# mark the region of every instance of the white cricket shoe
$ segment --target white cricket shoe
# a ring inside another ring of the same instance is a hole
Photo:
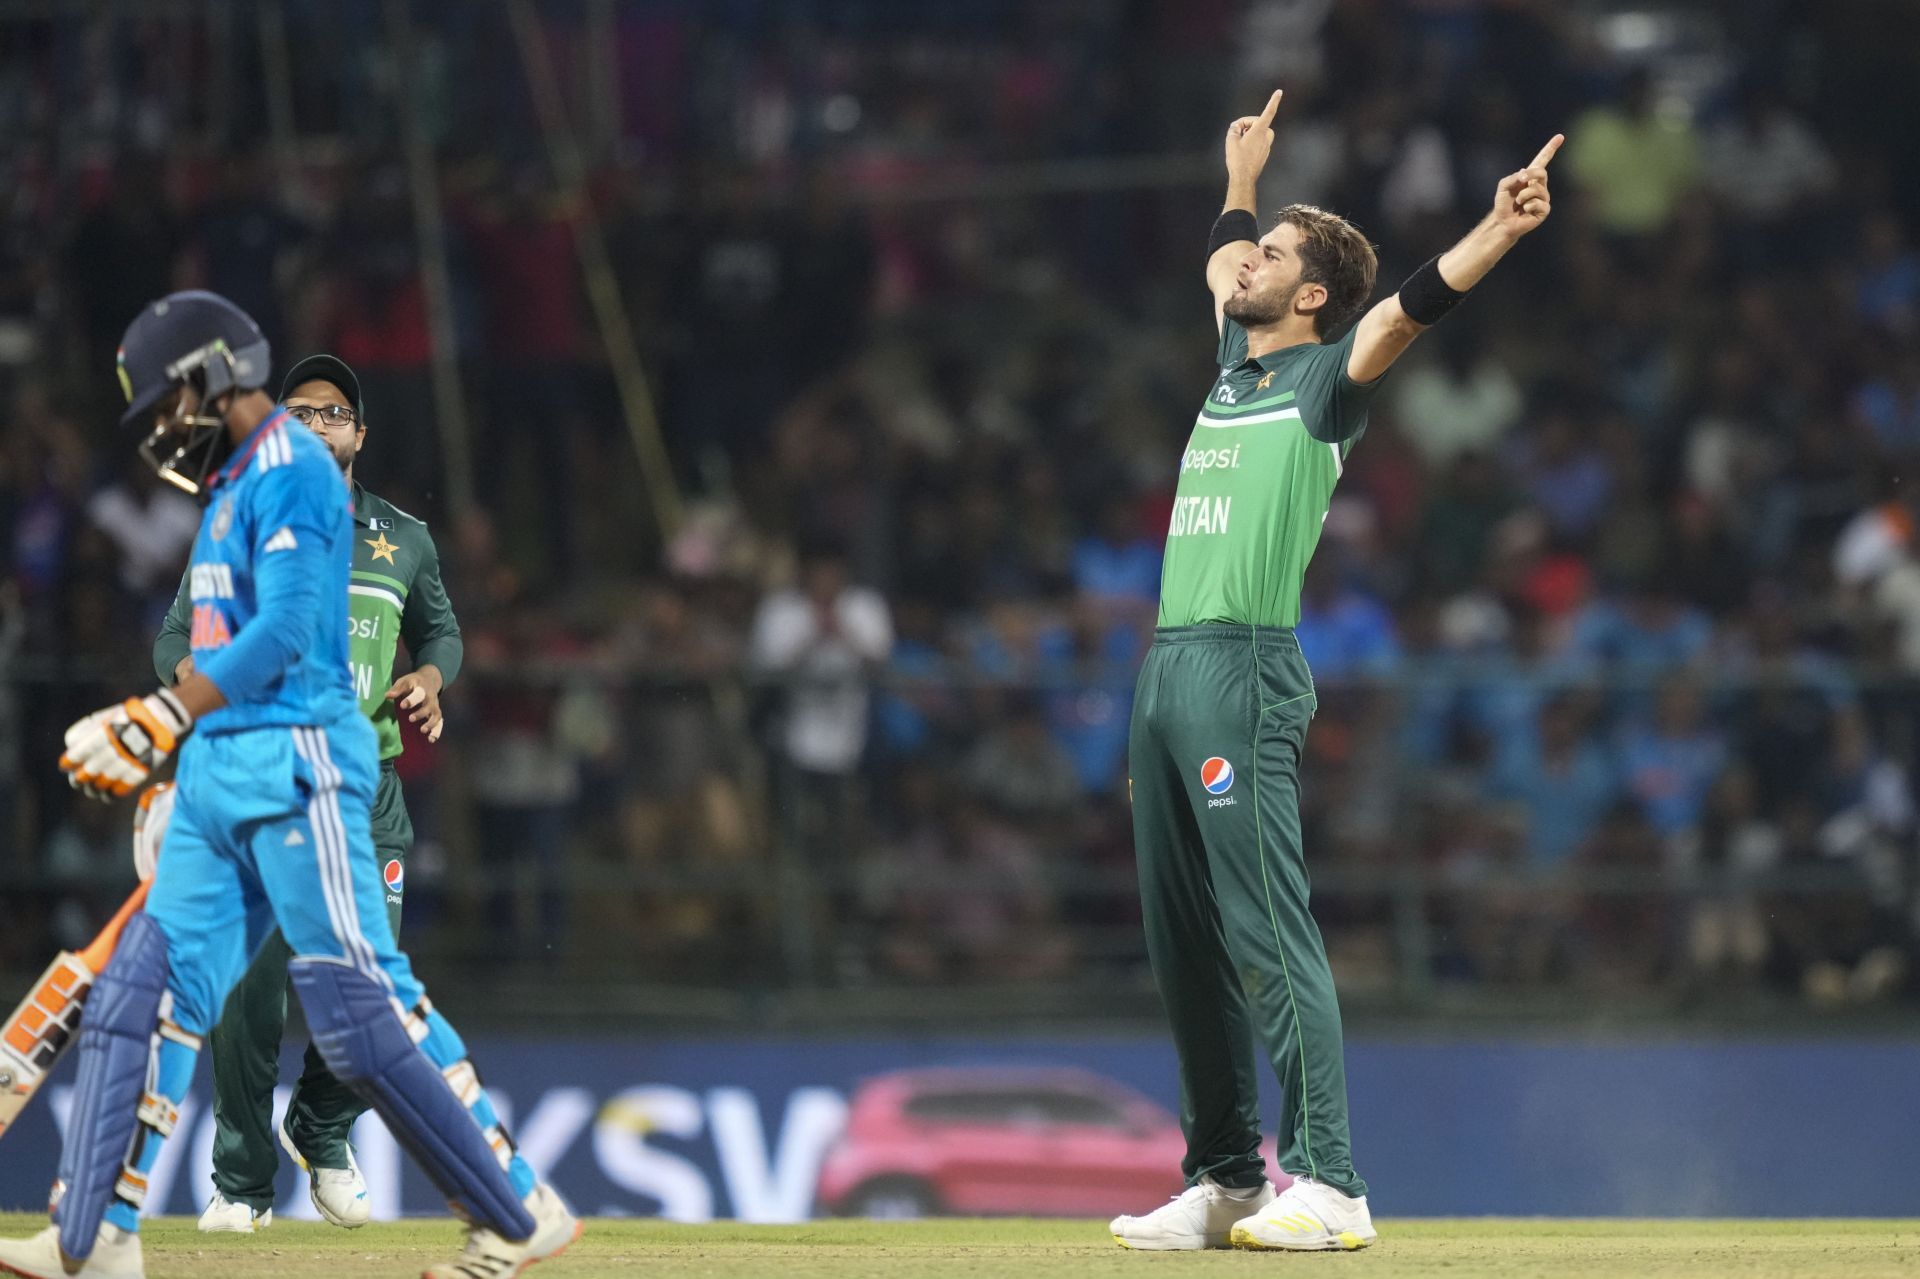
[[[198,1220],[198,1231],[205,1233],[251,1233],[268,1228],[272,1222],[272,1210],[258,1211],[247,1204],[229,1200],[217,1190]]]
[[[548,1185],[541,1183],[523,1200],[535,1222],[536,1230],[529,1239],[519,1242],[508,1240],[486,1226],[469,1227],[468,1242],[459,1259],[426,1270],[421,1279],[510,1279],[537,1262],[558,1256],[583,1233],[583,1226]]]
[[[280,1143],[297,1165],[308,1173],[310,1180],[310,1199],[323,1220],[335,1226],[352,1229],[365,1225],[371,1219],[367,1184],[349,1148],[347,1169],[314,1168],[298,1150],[283,1124],[278,1131]]]
[[[59,1244],[59,1227],[50,1225],[31,1238],[0,1240],[0,1272],[32,1279],[144,1279],[143,1257],[139,1235],[103,1222],[96,1239],[96,1245],[85,1263],[76,1270],[68,1270]]]
[[[1230,1246],[1230,1233],[1235,1223],[1264,1208],[1276,1199],[1272,1183],[1263,1181],[1259,1187],[1236,1190],[1220,1186],[1210,1177],[1205,1177],[1157,1210],[1143,1216],[1118,1216],[1109,1224],[1114,1240],[1125,1248],[1141,1250],[1189,1250],[1218,1249]]]
[[[1250,1249],[1315,1250],[1353,1250],[1365,1247],[1377,1238],[1365,1197],[1352,1198],[1312,1177],[1296,1177],[1291,1186],[1261,1210],[1236,1223],[1231,1230],[1231,1241],[1234,1247]]]

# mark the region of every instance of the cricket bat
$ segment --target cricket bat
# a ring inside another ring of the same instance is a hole
[[[0,1137],[6,1132],[78,1033],[82,1005],[99,973],[107,963],[128,920],[145,904],[151,880],[142,882],[85,950],[58,954],[31,992],[0,1027]]]

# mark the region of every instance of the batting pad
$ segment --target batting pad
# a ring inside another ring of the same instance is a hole
[[[166,936],[144,911],[130,919],[113,956],[95,984],[84,1009],[78,1049],[79,1060],[70,1121],[58,1172],[64,1189],[54,1210],[62,1250],[70,1257],[82,1260],[90,1255],[134,1144],[169,972]]]
[[[385,990],[365,973],[333,958],[303,956],[292,959],[288,971],[304,1008],[315,1045],[333,1073],[363,1096],[440,1190],[471,1219],[514,1241],[529,1239],[537,1227],[475,1119],[440,1072],[410,1037]]]

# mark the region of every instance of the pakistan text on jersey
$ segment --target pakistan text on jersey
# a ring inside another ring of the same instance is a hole
[[[1214,535],[1226,533],[1232,500],[1231,496],[1223,497],[1194,496],[1175,498],[1168,536],[1173,537],[1205,534]]]

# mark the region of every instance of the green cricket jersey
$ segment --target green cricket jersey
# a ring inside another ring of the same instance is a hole
[[[1223,320],[1218,357],[1220,375],[1199,414],[1182,460],[1163,563],[1158,624],[1165,627],[1212,623],[1289,627],[1298,623],[1303,575],[1315,548],[1348,451],[1364,429],[1368,403],[1384,379],[1358,384],[1346,374],[1355,328],[1333,343],[1302,343],[1249,359],[1247,330],[1232,319]]]
[[[463,659],[463,640],[441,579],[437,550],[426,525],[355,483],[353,487],[356,535],[349,591],[349,662],[357,697],[376,729],[382,761],[401,754],[402,742],[396,707],[384,697],[392,683],[397,641],[405,641],[415,668],[430,664],[438,668],[446,685],[452,684]],[[190,651],[191,600],[185,578],[153,647],[154,666],[164,684],[172,685],[175,667]]]

